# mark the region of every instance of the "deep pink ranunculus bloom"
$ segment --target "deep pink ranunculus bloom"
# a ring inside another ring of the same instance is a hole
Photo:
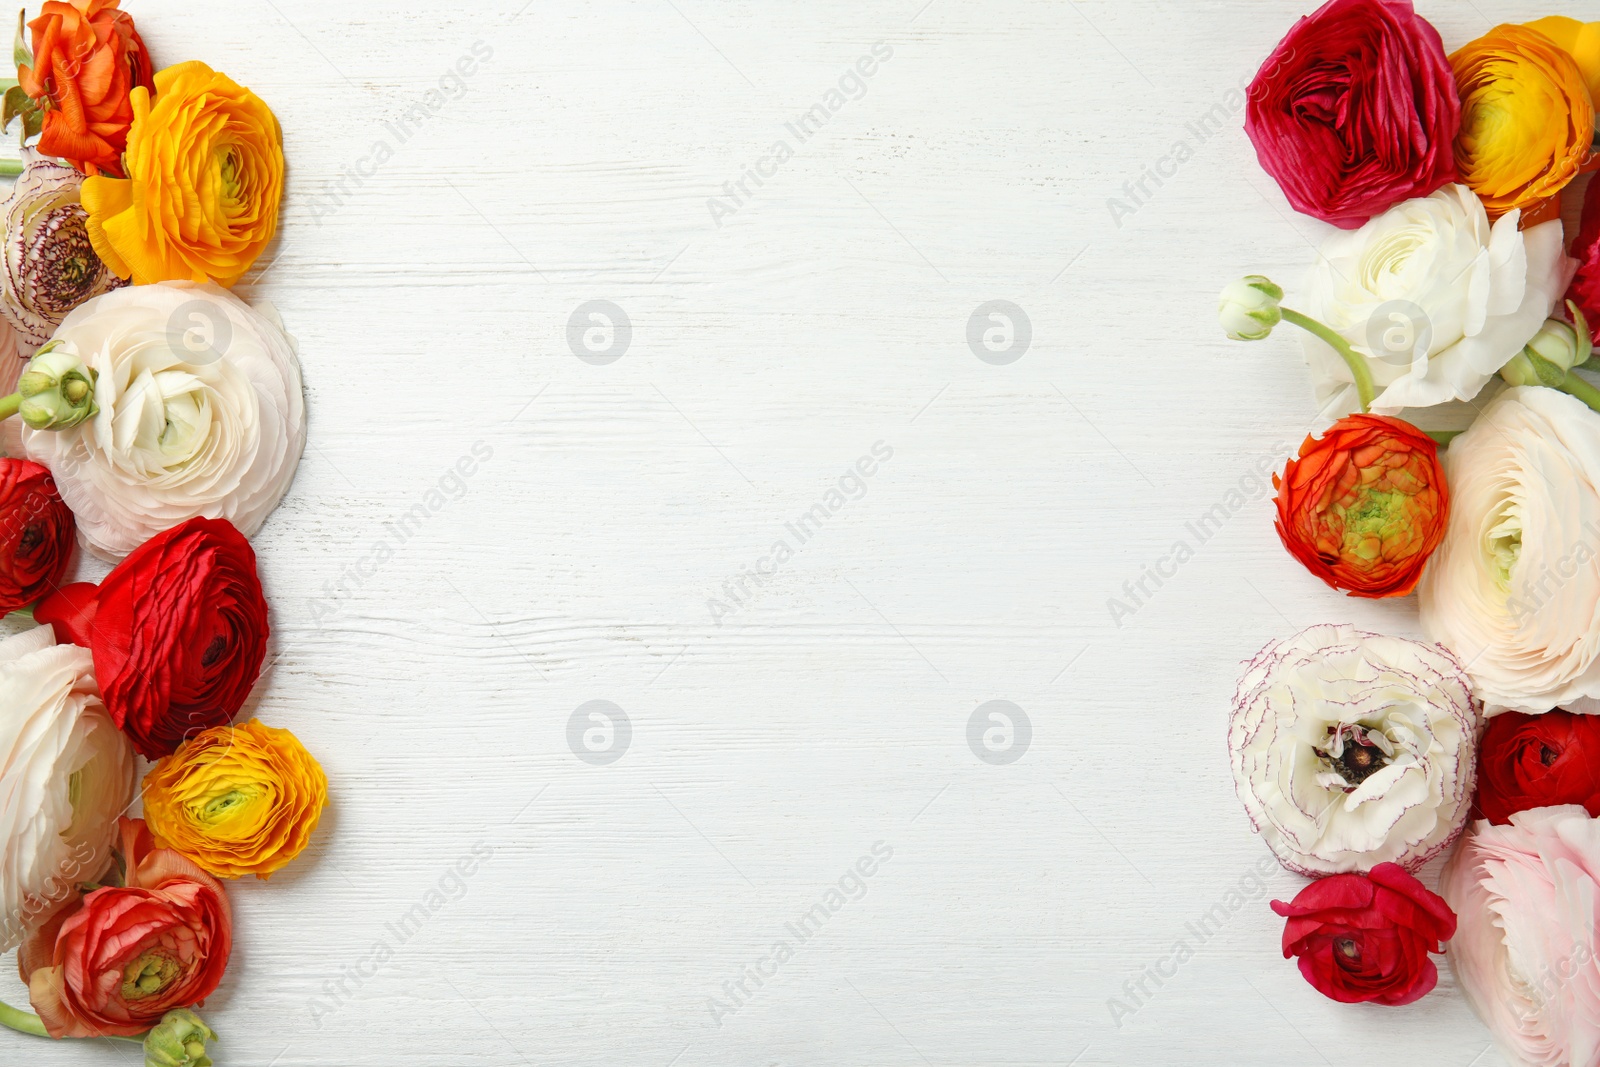
[[[1458,89],[1437,30],[1413,10],[1410,0],[1331,0],[1313,14],[1300,19],[1270,55],[1249,87],[1245,126],[1263,168],[1274,177],[1295,209],[1345,229],[1353,229],[1403,200],[1428,195],[1458,177],[1452,147],[1462,120]]]

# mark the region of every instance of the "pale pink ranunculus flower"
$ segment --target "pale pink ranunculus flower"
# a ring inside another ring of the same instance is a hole
[[[1470,1006],[1488,1028],[1504,1057],[1519,1067],[1591,1067],[1600,1062],[1600,938],[1600,823],[1577,804],[1534,809],[1513,814],[1507,826],[1478,821],[1442,871],[1439,890],[1459,919],[1456,934],[1446,948],[1451,967]]]
[[[77,895],[78,883],[95,881],[112,863],[111,846],[119,817],[134,798],[135,759],[131,744],[112,721],[99,697],[90,651],[70,644],[56,644],[52,627],[45,625],[0,642],[0,952],[16,947],[25,936]]]

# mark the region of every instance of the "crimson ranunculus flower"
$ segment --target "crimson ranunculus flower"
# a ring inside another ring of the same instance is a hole
[[[97,681],[109,713],[147,759],[155,760],[172,753],[183,740],[205,729],[233,721],[260,672],[268,634],[267,606],[257,574],[255,555],[247,540],[226,520],[195,518],[155,537],[129,555],[98,585],[69,585],[40,604],[34,617],[55,626],[58,637],[92,650]]]
[[[1566,297],[1576,303],[1587,319],[1594,342],[1600,345],[1600,179],[1590,181],[1585,197],[1579,233],[1570,251],[1571,256],[1579,263]]]
[[[84,896],[78,908],[52,920],[21,949],[17,966],[29,985],[30,1000],[52,1038],[78,1038],[139,1035],[153,1028],[168,1011],[199,1005],[218,987],[232,951],[231,911],[221,884],[178,853],[157,847],[142,820],[120,820],[127,885],[99,888]]]
[[[1278,513],[1276,527],[1286,548],[1315,575],[1334,588],[1359,597],[1378,598],[1408,595],[1419,582],[1424,565],[1444,536],[1448,510],[1448,490],[1434,441],[1411,424],[1394,417],[1357,414],[1340,419],[1318,439],[1308,435],[1298,454],[1274,480]]]
[[[1395,863],[1381,863],[1367,874],[1347,873],[1322,878],[1305,887],[1291,903],[1271,901],[1272,910],[1287,919],[1282,941],[1284,958],[1297,957],[1300,971],[1309,983],[1325,996],[1343,1003],[1371,1002],[1394,1007],[1412,1003],[1431,991],[1437,983],[1437,967],[1428,954],[1442,952],[1442,944],[1454,935],[1457,918],[1445,901]]]
[[[1574,804],[1583,806],[1592,817],[1600,817],[1600,716],[1580,715],[1557,709],[1537,716],[1505,711],[1491,719],[1480,744],[1479,780],[1475,814],[1497,825],[1509,824],[1511,814],[1530,809]]]
[[[1438,32],[1413,10],[1410,0],[1331,0],[1311,15],[1301,18],[1267,59],[1249,88],[1245,127],[1263,168],[1274,177],[1295,209],[1348,230],[1404,200],[1427,195],[1457,178],[1453,147],[1462,120],[1455,80]]]
[[[56,591],[71,561],[76,528],[73,515],[60,496],[47,468],[26,460],[0,458],[0,615],[12,612]]]

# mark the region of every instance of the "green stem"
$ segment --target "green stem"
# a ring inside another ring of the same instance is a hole
[[[1357,390],[1362,413],[1368,412],[1376,394],[1370,370],[1364,358],[1354,351],[1346,340],[1330,328],[1318,321],[1286,307],[1280,307],[1282,319],[1311,333],[1332,347],[1342,358],[1350,371]]]
[[[50,1037],[41,1019],[35,1014],[12,1007],[0,1001],[0,1024],[22,1033],[43,1037]]]
[[[0,176],[9,177],[15,177],[19,176],[23,173],[25,166],[23,162],[19,160],[0,159]]]
[[[1569,371],[1562,382],[1554,387],[1579,399],[1595,411],[1600,412],[1600,390],[1593,386],[1576,374]]]
[[[20,393],[14,393],[0,399],[0,421],[9,418],[18,412],[23,399]]]

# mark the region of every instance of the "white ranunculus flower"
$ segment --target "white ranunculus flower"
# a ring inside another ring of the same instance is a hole
[[[1517,1067],[1600,1064],[1600,935],[1596,922],[1596,903],[1600,898],[1600,823],[1578,805],[1539,808],[1512,814],[1509,825],[1476,824],[1441,872],[1439,891],[1458,918],[1457,931],[1446,947],[1452,970],[1469,1005],[1489,1029],[1501,1053]]]
[[[299,366],[293,344],[270,307],[253,308],[218,286],[170,282],[116,290],[85,303],[69,314],[53,337],[97,372],[97,416],[67,431],[24,431],[22,441],[30,457],[51,469],[63,498],[76,515],[81,539],[96,554],[115,562],[153,536],[196,516],[228,519],[248,537],[253,535],[285,494],[293,478],[305,443],[305,414]]]
[[[1447,530],[1419,585],[1423,632],[1460,656],[1491,715],[1507,708],[1537,714],[1585,697],[1600,697],[1600,416],[1571,396],[1545,387],[1518,387],[1498,395],[1443,455],[1451,497]]]
[[[73,645],[56,645],[52,627],[42,626],[0,642],[0,909],[0,951],[8,951],[75,894],[77,883],[97,880],[111,864],[111,847],[117,822],[134,797],[135,758],[130,743],[110,718],[99,697],[89,651]]]
[[[1362,632],[1345,625],[1320,625],[1265,647],[1247,666],[1235,696],[1228,736],[1235,787],[1256,829],[1286,869],[1309,876],[1368,870],[1380,862],[1395,862],[1412,871],[1449,846],[1467,819],[1475,776],[1477,708],[1459,663],[1444,649],[1401,638]]]
[[[1481,201],[1465,186],[1457,184],[1395,206],[1354,231],[1335,233],[1324,242],[1306,288],[1304,312],[1342,335],[1368,363],[1378,392],[1371,409],[1379,415],[1471,398],[1537,334],[1569,283],[1575,264],[1564,255],[1561,222],[1552,221],[1518,232],[1519,211],[1512,211],[1491,225]],[[1323,414],[1332,419],[1359,410],[1357,394],[1344,360],[1326,343],[1308,333],[1303,340]]]

